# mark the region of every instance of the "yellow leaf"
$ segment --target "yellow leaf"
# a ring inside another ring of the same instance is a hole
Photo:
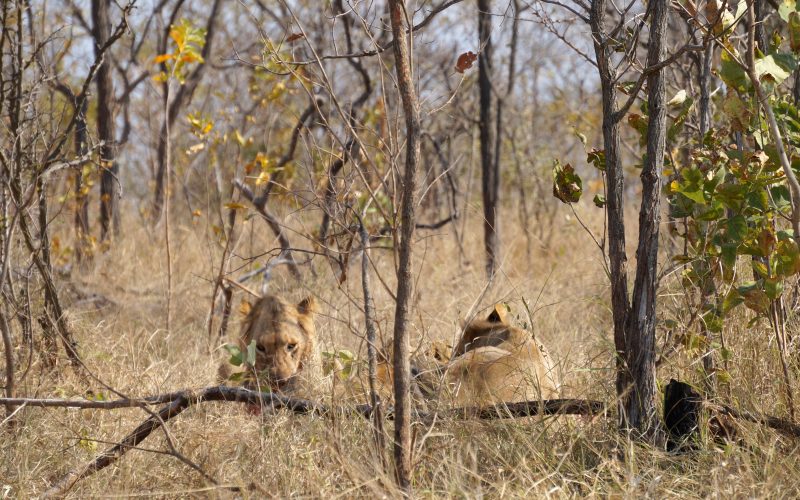
[[[673,180],[669,185],[669,188],[670,192],[675,193],[677,193],[679,189],[680,186],[677,180]]]
[[[247,316],[250,312],[252,308],[251,304],[247,301],[243,300],[240,305],[239,310],[240,314],[244,315],[242,316]]]
[[[224,207],[229,209],[232,210],[242,210],[247,208],[246,206],[240,203],[234,202],[224,203]]]
[[[203,150],[205,146],[205,144],[201,142],[194,145],[190,147],[186,150],[186,154],[188,155],[192,155],[198,152]]]
[[[184,53],[181,57],[180,61],[184,63],[190,63],[197,62],[202,63],[204,62],[202,58],[199,54],[197,54],[190,52]]]
[[[154,59],[154,63],[159,64],[169,60],[173,59],[174,56],[171,54],[163,54],[156,56]]]
[[[269,182],[270,176],[266,171],[262,171],[257,178],[255,182],[256,186],[260,186]]]
[[[166,74],[162,71],[152,77],[155,82],[157,82],[161,83],[166,82],[168,78]]]
[[[205,125],[202,129],[202,134],[204,135],[208,133],[212,130],[213,126],[213,123],[210,121],[205,124]]]
[[[178,52],[182,52],[184,50],[186,39],[186,31],[185,26],[176,26],[172,25],[170,32],[170,36],[176,44],[178,48]]]
[[[192,212],[192,216],[194,217],[198,217],[202,216],[202,212],[198,209],[196,209]]]
[[[244,138],[237,129],[237,130],[234,131],[234,137],[237,143],[241,146],[243,146],[245,142]]]

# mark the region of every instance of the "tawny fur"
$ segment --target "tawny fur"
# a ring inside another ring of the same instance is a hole
[[[244,352],[254,340],[256,348],[255,364],[245,385],[256,390],[268,390],[296,397],[310,398],[323,396],[330,388],[330,378],[323,375],[322,364],[313,317],[317,307],[312,297],[306,298],[296,305],[291,304],[281,297],[269,295],[259,299],[252,307],[242,327],[238,345]],[[219,373],[224,376],[226,369],[222,366]]]
[[[463,335],[453,352],[453,357],[447,368],[445,379],[452,392],[456,405],[476,405],[558,398],[558,383],[552,360],[544,346],[526,331],[508,324],[504,316],[496,308],[486,320],[476,320],[467,325]]]

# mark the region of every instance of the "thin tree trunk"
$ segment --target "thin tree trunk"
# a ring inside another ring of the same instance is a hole
[[[370,394],[370,403],[374,412],[372,416],[373,428],[373,437],[376,448],[376,452],[384,468],[386,467],[385,456],[385,440],[384,436],[382,403],[376,391],[377,381],[377,338],[374,303],[371,293],[369,270],[369,237],[361,217],[359,217],[359,233],[362,249],[361,270],[363,295],[368,357],[368,378]]]
[[[489,278],[493,277],[496,270],[499,248],[497,208],[499,193],[499,173],[495,153],[495,143],[493,123],[492,94],[492,81],[493,73],[492,69],[491,14],[491,0],[477,0],[479,43],[480,48],[478,61],[479,71],[478,79],[479,83],[480,117],[479,125],[480,135],[483,207],[484,217],[484,243],[486,254],[486,271]]]
[[[88,245],[89,228],[88,195],[84,193],[83,178],[83,164],[76,171],[75,185],[76,207],[74,222],[78,240],[76,247],[78,261],[80,262],[83,257],[84,250]],[[81,157],[87,154],[87,126],[86,122],[87,100],[83,99],[80,105],[75,110],[79,117],[76,123],[75,138],[75,146],[76,154]]]
[[[630,384],[630,376],[625,362],[626,356],[625,327],[630,305],[628,299],[627,274],[627,258],[625,248],[624,207],[624,179],[621,161],[619,155],[619,121],[616,116],[617,108],[615,83],[616,75],[610,65],[610,52],[604,26],[605,0],[594,0],[591,5],[590,16],[590,24],[601,85],[603,114],[602,127],[606,159],[607,193],[606,214],[608,221],[608,246],[610,270],[612,312],[614,328],[614,342],[616,354],[616,390],[618,397],[619,422],[621,429],[626,426],[625,408],[622,402]]]
[[[13,346],[10,328],[5,311],[0,310],[0,332],[2,335],[2,339],[5,356],[5,393],[7,398],[13,398],[15,389],[15,368]],[[6,404],[6,418],[11,418],[15,410],[14,404]]]
[[[711,77],[711,69],[715,45],[712,40],[706,40],[701,60],[701,65],[699,78],[700,96],[700,106],[699,139],[701,144],[710,127],[711,118],[709,85]],[[707,394],[714,394],[715,390],[714,368],[714,360],[713,351],[710,347],[711,334],[708,330],[706,322],[700,321],[701,334],[706,340],[705,352],[702,359],[703,369],[703,384]],[[714,279],[710,269],[703,265],[701,291],[701,312],[708,310],[711,298],[714,294]]]
[[[699,124],[700,132],[700,140],[702,141],[709,129],[711,116],[710,111],[710,99],[709,84],[711,76],[711,69],[715,45],[712,40],[706,41],[701,61],[702,61],[701,72],[699,76],[700,98],[699,102],[700,112],[700,120]]]
[[[98,135],[100,140],[104,142],[100,152],[101,180],[100,212],[101,240],[108,239],[112,230],[116,235],[119,225],[115,184],[118,177],[118,165],[115,160],[115,132],[113,108],[114,104],[114,96],[112,74],[112,68],[109,60],[105,60],[99,67],[96,74]],[[93,35],[95,46],[96,57],[112,33],[109,15],[109,0],[92,0]]]
[[[655,402],[656,389],[655,380],[655,341],[656,293],[659,229],[661,216],[660,203],[661,176],[666,142],[666,91],[662,68],[650,73],[647,78],[649,120],[647,134],[647,155],[641,175],[642,189],[642,199],[640,209],[636,275],[630,313],[627,319],[626,338],[626,362],[632,381],[631,389],[623,397],[625,425],[628,429],[638,431],[640,435],[653,439],[657,438],[659,428]],[[654,0],[651,5],[652,13],[648,43],[647,67],[652,67],[664,60],[668,7],[667,0]]]
[[[417,99],[413,85],[411,66],[412,56],[404,25],[406,8],[403,0],[391,0],[389,4],[392,31],[394,36],[393,48],[398,84],[406,123],[406,156],[401,198],[402,203],[397,283],[393,358],[395,408],[394,451],[396,480],[403,491],[409,494],[411,487],[411,461],[410,402],[410,363],[408,322],[412,289],[412,257],[415,216],[416,174],[418,169],[420,129]]]

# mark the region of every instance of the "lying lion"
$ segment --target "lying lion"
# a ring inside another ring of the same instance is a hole
[[[508,324],[502,308],[497,306],[486,320],[474,320],[466,326],[463,335],[453,351],[453,356],[446,369],[445,381],[451,390],[456,405],[476,405],[558,398],[558,384],[552,360],[544,346],[528,332]]]

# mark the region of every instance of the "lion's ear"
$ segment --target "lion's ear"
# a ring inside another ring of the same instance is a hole
[[[493,323],[506,323],[507,318],[508,306],[503,303],[497,303],[490,314],[486,320]]]
[[[296,307],[299,313],[303,315],[311,315],[317,312],[317,305],[316,301],[313,296],[308,296],[299,302]]]

